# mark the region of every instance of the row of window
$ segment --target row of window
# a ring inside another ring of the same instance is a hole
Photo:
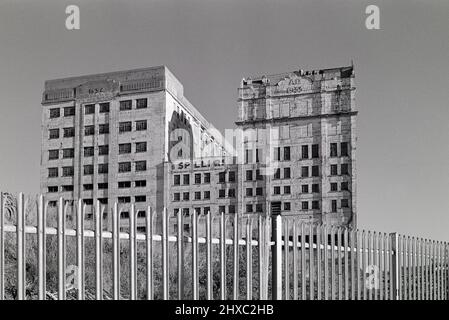
[[[203,198],[201,198],[201,192],[199,191],[195,192],[194,193],[194,200],[201,200],[201,199],[205,200],[209,200],[210,198],[210,191],[204,191],[203,194]],[[173,195],[173,201],[181,201],[181,193],[177,192],[176,191]],[[185,201],[189,201],[190,199],[190,193],[188,192],[183,192],[182,195],[182,200]],[[234,198],[235,196],[235,190],[234,192]]]
[[[121,173],[131,172],[132,166],[132,162],[120,162],[118,172]],[[74,175],[74,166],[66,166],[61,168],[62,170],[61,177],[70,177]],[[138,172],[147,171],[147,161],[135,161],[135,171]],[[55,178],[59,176],[59,167],[48,168],[48,178]],[[92,175],[94,172],[94,165],[83,165],[83,175]],[[104,164],[98,164],[98,174],[108,174],[108,164],[106,163]]]
[[[119,110],[122,111],[132,110],[132,100],[124,100],[120,101],[120,105]],[[49,119],[59,118],[61,115],[61,108],[50,108],[49,111]],[[141,99],[136,99],[136,109],[143,109],[148,107],[148,101],[146,97]],[[84,115],[94,114],[96,109],[96,104],[88,104],[84,106]],[[106,113],[110,112],[110,102],[99,103],[99,113]],[[64,117],[69,117],[75,115],[75,107],[63,107],[63,113]]]
[[[133,129],[133,124],[131,121],[119,122],[119,133],[131,132]],[[139,120],[135,122],[135,131],[143,131],[147,130],[147,120]],[[75,136],[75,128],[73,127],[62,128],[63,132],[63,138],[71,138]],[[49,139],[51,140],[60,138],[60,128],[55,128],[53,129],[49,129]],[[109,134],[110,130],[109,129],[109,124],[107,123],[105,124],[99,124],[98,131],[99,135],[105,134]],[[84,127],[84,136],[91,136],[95,134],[95,125],[88,125]]]

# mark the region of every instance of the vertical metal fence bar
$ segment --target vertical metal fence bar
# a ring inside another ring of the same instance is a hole
[[[357,261],[355,265],[356,267],[357,288],[357,300],[362,300],[361,293],[362,288],[361,287],[360,271],[361,265],[360,267],[362,248],[363,250],[361,238],[361,233],[358,229],[356,233],[357,238],[357,242],[356,246],[357,254],[356,253]]]
[[[44,258],[46,249],[45,236],[45,227],[43,223],[45,219],[44,217],[45,213],[44,198],[41,194],[38,199],[37,214],[37,244],[38,250],[37,254],[38,260],[38,300],[45,300],[45,292],[46,288],[45,283],[46,271],[45,273],[46,262]]]
[[[226,300],[226,225],[225,214],[224,212],[220,212],[220,287],[220,299],[222,300]],[[259,245],[260,247],[260,242]]]
[[[213,298],[213,282],[212,278],[213,276],[212,259],[213,255],[212,246],[212,214],[209,210],[209,212],[207,212],[206,221],[206,230],[207,246],[206,250],[207,258],[206,256],[207,262],[207,300],[212,300]]]
[[[342,252],[341,250],[342,246],[341,229],[339,226],[337,229],[337,243],[336,247],[337,249],[338,269],[338,278],[337,276],[338,282],[338,300],[342,300]]]
[[[390,251],[389,250],[389,240],[388,236],[385,232],[383,235],[383,239],[384,259],[384,300],[388,300],[389,298],[389,290],[388,292],[389,285],[388,287],[389,279],[389,273],[390,275],[389,268],[388,269],[390,259],[389,258]]]
[[[274,246],[272,256],[272,300],[282,300],[282,218],[280,214],[277,215],[273,216],[272,221],[272,234],[274,242]]]
[[[329,272],[328,267],[329,269],[328,243],[328,230],[327,226],[324,226],[323,235],[324,256],[324,298],[325,300],[329,300]]]
[[[25,300],[26,298],[25,286],[26,280],[26,270],[25,266],[26,260],[26,248],[25,223],[26,218],[25,213],[25,203],[24,194],[20,192],[18,200],[17,221],[17,225],[16,234],[17,238],[16,242],[17,248],[17,294],[18,300]]]
[[[412,248],[411,243],[411,239],[408,235],[407,240],[407,268],[408,292],[408,299],[411,300],[412,298],[412,279],[411,274],[412,270],[411,261],[411,254]]]
[[[321,256],[322,258],[321,245],[321,234],[322,226],[318,225],[317,224],[316,231],[316,238],[317,258],[317,299],[320,300],[322,299],[322,293],[321,276],[322,278],[321,271],[321,265],[322,261]]]
[[[64,238],[65,233],[64,231],[65,227],[64,210],[64,203],[62,198],[60,197],[58,207],[58,237],[57,235],[58,241],[58,300],[65,300],[65,261],[64,257],[65,253]]]
[[[249,217],[247,223],[246,228],[247,226],[246,233],[246,243],[247,255],[246,260],[247,258],[247,300],[252,300],[252,247],[252,221]]]
[[[441,300],[441,243],[439,240],[437,243],[436,252],[437,258],[436,256],[437,273],[437,277],[436,281],[437,285],[437,295],[436,299],[439,300]]]
[[[425,239],[423,240],[424,252],[423,262],[424,266],[423,267],[424,271],[424,275],[423,279],[424,283],[424,287],[423,291],[424,295],[423,299],[426,300],[428,300],[428,275],[427,271],[428,267],[427,253],[428,255],[427,240]]]
[[[284,277],[285,287],[284,285],[285,291],[285,300],[289,300],[290,298],[290,291],[289,270],[289,229],[290,221],[287,217],[284,220]]]
[[[153,291],[154,293],[153,286],[153,223],[154,215],[152,207],[148,206],[146,218],[146,284],[147,300],[153,300]],[[181,226],[183,230],[183,223],[182,221]],[[179,213],[181,215],[181,209]]]
[[[432,295],[432,299],[435,300],[437,299],[437,276],[436,272],[437,268],[436,261],[436,245],[437,247],[436,241],[433,240],[432,243],[432,282],[433,286]]]
[[[0,191],[0,300],[4,300],[4,289],[5,285],[4,276],[5,271],[4,244],[5,239],[4,235],[5,217],[5,196],[2,191],[1,193]]]
[[[167,282],[169,272],[168,257],[168,236],[167,232],[168,218],[167,209],[164,207],[162,214],[162,239],[161,243],[162,249],[162,284],[163,286],[162,290],[163,296],[163,300],[169,300],[169,286]],[[196,213],[194,209],[191,222],[193,232],[196,233],[196,222],[197,224]],[[195,246],[196,244],[196,239],[192,238],[192,243],[193,247],[192,253],[193,259],[197,259]],[[197,275],[193,274],[194,281],[196,281],[196,276]]]
[[[335,259],[335,231],[334,227],[331,227],[331,233],[330,231],[331,237],[331,277],[330,281],[331,285],[331,300],[335,300],[336,295],[335,292],[335,284],[336,280],[335,267],[336,262]]]
[[[401,299],[400,298],[399,288],[400,286],[399,279],[400,281],[399,274],[399,263],[400,259],[399,246],[399,237],[397,233],[392,233],[391,235],[390,233],[391,239],[391,244],[390,248],[392,260],[391,277],[392,291],[393,295],[392,299],[397,300]]]
[[[309,225],[309,298],[310,300],[314,300],[314,291],[315,293],[314,286],[314,259],[313,238],[313,225],[311,222]]]
[[[349,269],[348,262],[348,257],[349,251],[348,253],[349,244],[348,233],[348,229],[346,228],[344,229],[343,238],[343,244],[344,250],[343,248],[344,260],[344,300],[349,300],[349,280],[348,267]]]
[[[184,296],[184,252],[183,229],[183,215],[180,209],[177,214],[177,268],[178,266],[177,274],[178,296],[178,300],[182,300]]]
[[[378,254],[378,249],[377,244],[378,236],[377,232],[374,231],[372,234],[372,243],[373,241],[372,250],[372,255],[373,257],[372,262],[375,269],[376,267],[378,271],[380,271],[379,267]],[[377,282],[373,285],[375,286],[371,288],[373,301],[374,300],[377,300],[377,292],[378,284]],[[378,282],[378,278],[374,280]],[[378,272],[377,277],[379,276],[379,273]]]
[[[77,237],[76,242],[77,240],[77,264],[78,268],[77,287],[77,296],[78,300],[84,300],[84,293],[85,285],[84,281],[85,277],[85,265],[84,242],[84,217],[85,207],[81,198],[80,200],[79,198],[77,206],[77,213],[76,217],[77,219],[76,226],[77,230],[76,231]]]
[[[403,300],[403,291],[402,287],[403,283],[402,279],[403,273],[403,251],[402,242],[403,237],[399,235],[398,240],[398,271],[397,276],[398,290],[399,300]]]
[[[136,226],[135,219],[136,221],[135,210],[135,206],[136,205],[132,204],[130,209],[129,222],[129,270],[130,268],[129,275],[130,279],[129,280],[130,300],[136,300],[136,261],[135,257],[136,249],[135,244],[136,230]],[[165,277],[163,280],[165,281]]]
[[[373,233],[370,231],[368,231],[367,234],[367,249],[366,247],[367,253],[367,266],[369,270],[373,263],[372,256],[372,247]],[[369,285],[368,287],[365,281],[365,286],[367,290],[367,297],[364,299],[371,300],[372,298],[372,289]],[[364,271],[365,277],[366,280],[364,281],[368,280],[368,277],[366,277],[367,273],[367,269],[365,267]]]
[[[384,262],[384,240],[383,233],[379,232],[381,233],[378,233],[378,250],[379,276],[379,300],[384,300],[383,283],[385,275]]]
[[[264,274],[263,267],[263,244],[262,246],[263,240],[263,224],[262,217],[261,213],[258,217],[258,268],[259,290],[259,300],[261,300],[265,299],[263,292],[264,292],[264,279],[263,272]]]
[[[305,233],[304,224],[305,223],[301,222],[300,230],[301,236],[301,285],[302,293],[301,298],[302,300],[306,300],[306,271],[305,250]]]
[[[292,223],[293,243],[293,300],[297,300],[298,298],[298,246],[298,240],[297,225],[297,221],[293,219]]]
[[[362,275],[362,283],[361,283],[363,287],[363,300],[368,300],[368,292],[366,284],[366,280],[367,260],[368,256],[367,239],[367,233],[363,229],[362,234],[362,271],[361,269]]]
[[[351,269],[350,273],[351,281],[351,300],[356,300],[355,291],[356,286],[355,271],[355,254],[356,256],[355,247],[355,235],[354,230],[350,230],[350,241],[351,245],[350,250],[351,248],[350,254],[350,258],[351,262],[350,265]]]
[[[198,283],[198,239],[197,232],[198,222],[198,218],[196,210],[193,210],[192,221],[192,282],[193,300],[198,300],[199,296]]]
[[[423,249],[424,251],[423,239],[421,238],[418,239],[419,243],[419,272],[418,276],[419,280],[419,287],[418,285],[419,293],[419,298],[420,300],[424,300],[424,268]]]
[[[403,299],[407,301],[409,293],[408,290],[408,259],[407,257],[408,253],[407,238],[404,236],[402,236],[402,257],[403,261],[402,266],[403,274],[402,278],[403,286],[402,284],[403,292]]]
[[[417,284],[416,279],[416,241],[415,237],[412,237],[411,242],[411,250],[412,248],[411,255],[411,267],[412,287],[412,299],[415,300],[416,300],[416,288]]]
[[[103,296],[102,283],[102,225],[102,216],[100,210],[100,203],[97,199],[95,207],[95,267],[96,297],[97,300],[102,300]]]
[[[234,233],[233,240],[234,240],[233,247],[233,297],[234,301],[239,299],[239,294],[238,296],[239,290],[239,250],[238,246],[239,238],[239,216],[238,211],[237,211],[234,216],[234,220],[233,229]]]
[[[120,225],[119,221],[120,219],[118,211],[118,204],[114,203],[112,219],[112,244],[113,248],[112,252],[113,268],[113,300],[120,300],[120,263],[120,239],[119,241],[120,236],[119,231],[120,233]]]

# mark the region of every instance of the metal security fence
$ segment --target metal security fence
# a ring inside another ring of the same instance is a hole
[[[15,199],[9,195],[1,194],[0,201],[0,299],[132,299],[249,299],[371,300],[404,299],[415,300],[448,299],[448,243],[400,235],[349,229],[301,222],[296,216],[227,215],[211,213],[204,215],[173,215],[166,211],[155,213],[149,207],[145,219],[145,230],[137,228],[135,205],[115,205],[112,214],[112,226],[107,229],[103,218],[104,208],[98,201],[94,207],[93,221],[85,218],[86,208],[81,199],[73,204],[61,198],[57,204],[55,221],[50,221],[47,203],[42,195],[28,202],[22,193]],[[127,231],[120,229],[124,224],[120,214],[125,211],[130,213],[126,220]],[[37,205],[29,210],[31,202]]]

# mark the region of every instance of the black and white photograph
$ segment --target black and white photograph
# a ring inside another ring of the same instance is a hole
[[[449,300],[449,2],[444,0],[124,0],[0,0],[0,301],[0,306],[10,300],[145,300],[144,308],[170,300],[159,312],[170,319],[251,317],[284,318],[310,300]]]

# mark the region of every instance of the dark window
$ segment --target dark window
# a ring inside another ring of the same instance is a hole
[[[49,115],[50,119],[56,118],[60,117],[60,108],[53,108],[49,110]]]
[[[118,197],[118,202],[121,203],[130,203],[131,201],[131,197],[127,196],[122,196],[124,197]]]
[[[204,183],[210,183],[210,173],[204,173]]]
[[[319,193],[319,184],[312,184],[312,192],[315,193]]]
[[[174,180],[173,184],[176,185],[180,185],[180,175],[174,175],[173,178],[174,176]]]
[[[312,158],[318,158],[319,156],[319,145],[317,144],[313,144],[312,147]]]
[[[147,98],[142,98],[144,99],[137,99],[136,102],[136,108],[139,109],[147,108]]]
[[[302,167],[301,168],[301,177],[305,178],[309,176],[309,168],[308,166],[304,166]]]
[[[201,192],[197,191],[196,193],[195,191],[194,198],[196,200],[201,200]]]
[[[183,192],[183,199],[184,201],[188,201],[189,199],[189,192]]]
[[[248,181],[252,181],[253,179],[253,171],[251,170],[247,170],[246,173],[246,180]]]
[[[349,165],[347,164],[341,164],[341,175],[348,175],[349,173]]]
[[[285,211],[289,211],[291,210],[291,206],[290,202],[284,202],[284,209]]]
[[[307,185],[302,185],[301,188],[302,193],[308,193],[309,191],[309,186]]]
[[[148,151],[147,150],[147,142],[137,142],[136,145],[136,153],[140,153]]]
[[[138,195],[140,196],[135,196],[135,202],[146,202],[146,196],[144,195]]]
[[[102,113],[108,113],[110,110],[110,104],[108,103],[100,103],[99,106],[99,112]]]
[[[123,219],[128,219],[129,217],[129,212],[121,212],[120,214],[120,218]]]
[[[85,114],[94,114],[95,112],[95,104],[88,104],[90,105],[85,105]]]
[[[57,205],[57,201],[48,201],[48,207],[56,207]]]
[[[85,128],[84,132],[85,136],[87,136],[94,135],[95,131],[95,127],[92,125],[88,125],[90,126],[85,126]]]
[[[59,129],[49,129],[49,139],[58,139],[59,137]]]
[[[256,212],[263,212],[263,204],[258,204],[260,203],[256,204]]]
[[[204,191],[204,199],[210,199],[210,191]]]
[[[301,205],[302,210],[308,210],[309,208],[309,206],[308,201],[303,201],[302,200]]]
[[[260,174],[260,169],[257,169],[256,172],[256,180],[263,180],[263,175]]]
[[[84,191],[88,191],[93,190],[93,184],[83,184],[83,189]]]
[[[64,128],[63,130],[64,134],[63,133],[64,138],[67,138],[74,137],[75,133],[75,129],[72,127],[68,128]]]
[[[65,107],[64,110],[64,117],[68,117],[76,115],[75,114],[75,107]]]
[[[253,196],[253,188],[246,188],[246,196]]]
[[[68,158],[74,158],[74,149],[72,148],[66,148],[68,149],[63,149],[63,158],[67,159]]]
[[[84,147],[84,157],[89,157],[94,156],[94,147]]]
[[[229,205],[228,208],[228,213],[235,213],[235,206],[233,205]]]
[[[118,188],[122,189],[125,188],[130,188],[131,186],[131,182],[129,181],[119,181],[118,184]]]
[[[93,199],[83,199],[83,203],[87,205],[93,205]]]
[[[223,189],[219,189],[219,198],[224,198],[225,196],[225,191],[227,190]]]
[[[338,175],[338,168],[336,164],[332,164],[331,167],[331,175],[336,176],[334,175]]]
[[[185,185],[189,185],[190,183],[190,175],[188,174],[184,174],[183,177],[183,184]]]
[[[290,179],[291,177],[291,172],[290,168],[284,168],[284,179]]]
[[[225,181],[225,174],[227,173],[223,172],[220,172],[219,175],[219,183],[224,183]]]
[[[135,187],[146,187],[147,183],[147,181],[145,180],[138,180],[136,181],[135,182]]]
[[[312,202],[312,209],[316,210],[319,209],[319,201],[315,200],[313,201]]]
[[[103,146],[99,146],[99,155],[108,155],[109,151],[109,146],[107,145],[101,145]]]
[[[195,184],[201,184],[201,175],[200,173],[196,173],[194,176]]]
[[[246,212],[248,213],[252,213],[253,211],[253,205],[251,204],[246,204]]]
[[[84,165],[84,171],[83,169],[84,175],[92,175],[93,173],[93,165]]]
[[[173,196],[173,201],[180,201],[180,193],[174,193]]]
[[[331,143],[330,146],[330,157],[337,157],[338,155],[337,147],[337,143]]]
[[[229,171],[228,181],[231,182],[235,182],[235,171]]]
[[[341,182],[341,190],[343,191],[347,191],[349,190],[348,183],[349,182]]]
[[[63,167],[62,170],[63,168],[62,176],[64,177],[73,176],[74,174],[74,167],[72,166],[68,166],[70,167]]]
[[[119,125],[119,133],[130,132],[132,131],[132,122],[120,122]]]
[[[331,203],[331,212],[337,212],[337,200],[332,200]]]
[[[235,189],[229,189],[228,192],[228,197],[233,198],[235,198]]]
[[[284,147],[284,161],[289,161],[290,159],[290,147]]]
[[[247,164],[251,162],[252,160],[252,150],[248,149],[246,149],[245,152],[245,164]]]
[[[108,165],[107,163],[105,164],[99,164],[98,167],[98,173],[101,174],[107,174],[108,172]]]
[[[120,101],[120,111],[124,111],[131,110],[132,108],[132,100],[126,100],[124,101]]]
[[[131,153],[131,143],[127,143],[123,144],[119,144],[119,154],[127,154]]]
[[[263,188],[261,187],[257,187],[256,190],[256,195],[258,196],[262,196],[263,194]]]
[[[340,144],[341,150],[341,154],[342,158],[343,156],[347,156],[349,155],[348,150],[348,144],[347,142],[343,142]]]
[[[120,163],[119,164],[119,173],[128,172],[132,171],[131,170],[131,162],[122,162]]]
[[[225,206],[219,206],[219,208],[218,212],[221,213],[223,212],[224,214],[225,210]]]
[[[341,199],[341,207],[344,208],[349,208],[349,203],[348,199]]]
[[[334,191],[332,192],[338,191],[338,184],[336,182],[332,182],[330,185],[330,189],[332,189],[329,191]]]
[[[291,192],[291,187],[289,186],[284,186],[284,194],[290,194]]]
[[[312,166],[312,177],[318,177],[319,175],[319,166]]]
[[[146,216],[146,211],[144,210],[140,210],[139,212],[138,210],[137,217],[140,218],[145,218]],[[144,229],[143,231],[145,231]]]
[[[280,179],[280,168],[277,168],[274,174],[273,179]]]
[[[205,215],[210,213],[210,207],[204,207],[203,212]]]
[[[48,189],[48,193],[54,193],[58,192],[59,189],[58,186],[49,186]]]
[[[108,183],[98,183],[98,189],[105,190],[103,189],[108,189]]]
[[[100,124],[99,127],[99,134],[109,134],[109,125],[108,123],[106,124]]]
[[[274,150],[274,160],[276,161],[280,161],[280,147],[275,147]]]
[[[136,161],[135,166],[136,164],[136,170],[137,172],[141,171],[145,171],[147,170],[147,166],[146,161]]]
[[[308,159],[309,157],[309,147],[308,145],[304,145],[301,147],[302,153],[302,159]]]
[[[136,131],[142,131],[147,130],[147,120],[139,120],[141,121],[136,121]]]
[[[105,205],[108,203],[108,198],[98,198],[99,203]],[[107,216],[106,212],[104,212],[103,218],[106,218]]]
[[[74,186],[72,185],[63,185],[62,187],[62,191],[65,192],[70,192],[74,190]]]
[[[275,186],[274,189],[274,193],[275,195],[279,195],[280,193],[280,186]]]
[[[49,155],[48,159],[51,160],[59,159],[59,150],[55,149],[57,150],[49,150]]]

